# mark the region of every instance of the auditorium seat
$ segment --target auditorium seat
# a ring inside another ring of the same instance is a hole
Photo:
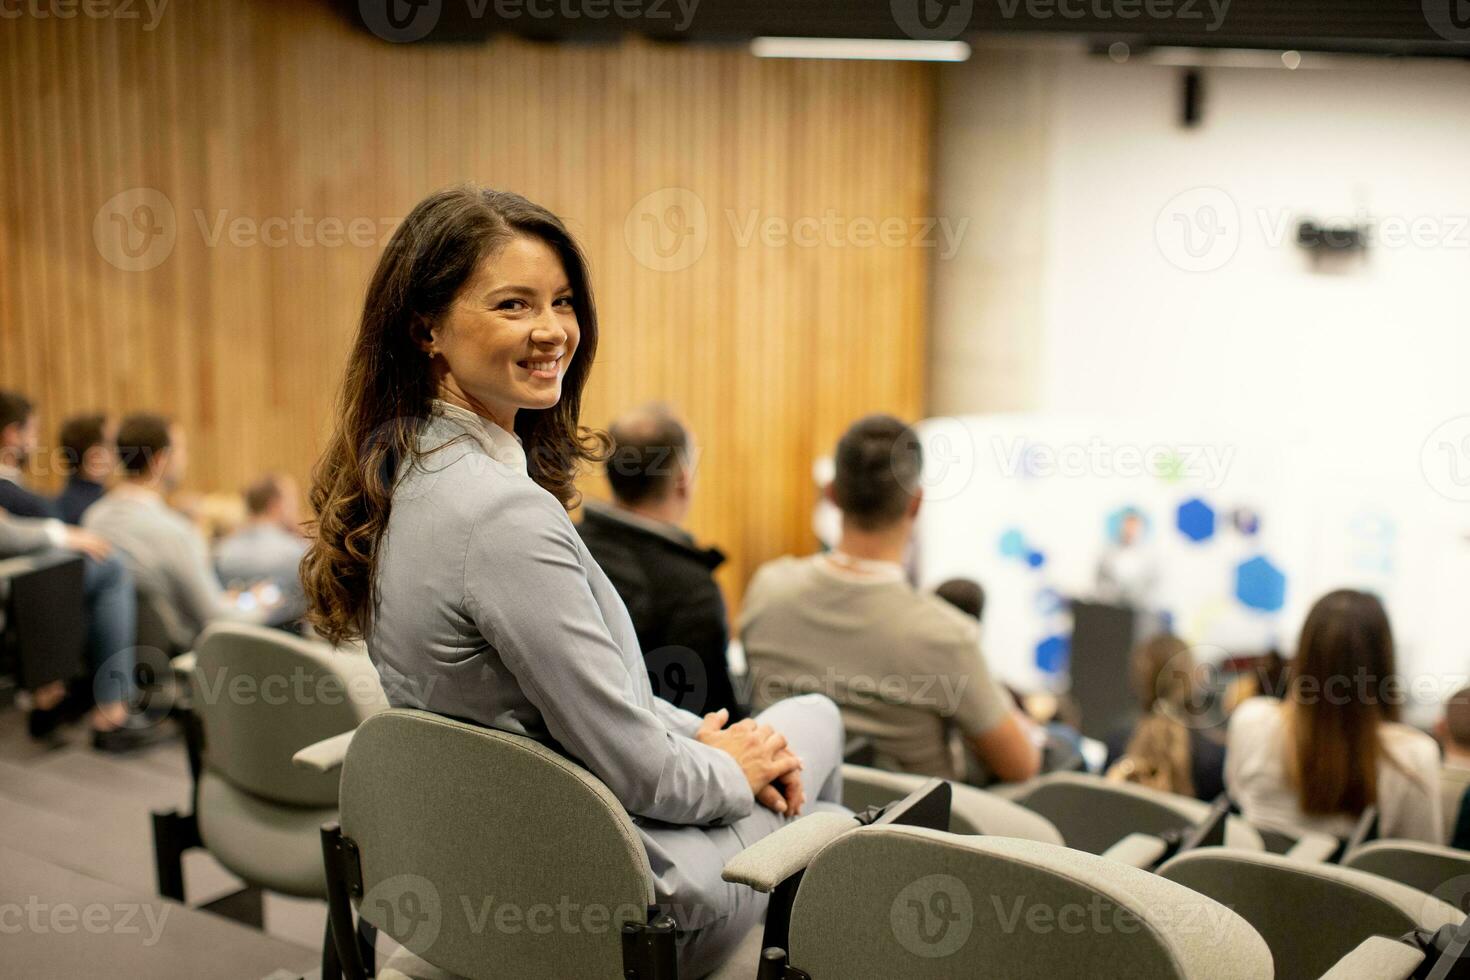
[[[202,732],[202,768],[195,796],[198,839],[222,865],[250,885],[294,896],[324,898],[326,894],[321,864],[320,825],[336,817],[337,775],[308,772],[292,764],[292,755],[303,747],[356,727],[362,720],[386,707],[375,670],[365,655],[343,652],[272,629],[244,624],[212,624],[197,644],[190,676],[191,702]]]
[[[1062,835],[1052,823],[1041,815],[992,793],[959,783],[951,783],[952,793],[950,831],[959,834],[983,834],[1027,839],[1056,844],[1063,843]],[[843,766],[843,804],[856,812],[874,806],[882,806],[919,789],[926,781],[925,777],[849,764]]]
[[[1470,852],[1411,840],[1386,839],[1367,843],[1349,852],[1342,862],[1344,866],[1379,876],[1436,896],[1464,910],[1470,905]]]
[[[1398,938],[1418,928],[1433,931],[1445,925],[1458,925],[1465,918],[1456,908],[1425,893],[1369,873],[1328,864],[1300,862],[1283,856],[1218,848],[1202,848],[1175,857],[1160,868],[1157,874],[1229,906],[1247,920],[1269,945],[1276,964],[1276,975],[1282,978],[1319,977],[1371,936]]]
[[[1022,785],[1010,796],[1015,802],[1046,817],[1059,830],[1068,846],[1099,855],[1132,833],[1160,836],[1184,832],[1209,817],[1211,805],[1195,799],[1082,773],[1060,772],[1045,775]],[[1231,847],[1257,851],[1265,849],[1260,833],[1234,815],[1226,820],[1225,843]]]
[[[630,940],[651,956],[673,955],[671,920],[649,919],[655,891],[647,858],[633,822],[609,789],[584,769],[531,739],[417,710],[391,709],[367,719],[353,735],[298,754],[298,764],[323,776],[341,765],[340,825],[322,831],[322,850],[327,865],[331,929],[346,977],[367,976],[354,942],[353,912],[402,947],[384,964],[379,976],[423,977],[612,978],[623,976],[624,922],[632,929]],[[758,946],[747,940],[744,970],[726,975],[754,977]],[[582,911],[566,929],[556,917],[562,906]],[[524,928],[499,927],[496,915],[512,915]],[[530,928],[550,915],[551,929]]]
[[[822,849],[806,868],[791,913],[788,964],[817,980],[859,977],[950,978],[962,976],[997,976],[1011,980],[1108,977],[1270,980],[1273,963],[1267,945],[1243,919],[1219,903],[1150,873],[1069,848],[1026,840],[958,835],[916,827],[878,826],[850,830]]]

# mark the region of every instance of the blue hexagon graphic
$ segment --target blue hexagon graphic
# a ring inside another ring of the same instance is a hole
[[[1180,505],[1177,514],[1177,526],[1180,532],[1191,541],[1202,542],[1211,538],[1215,534],[1216,516],[1214,510],[1200,498],[1191,498]]]
[[[1239,601],[1247,607],[1264,612],[1276,612],[1284,607],[1286,576],[1265,556],[1257,556],[1243,562],[1236,568],[1235,583],[1235,594]]]
[[[1005,531],[1001,536],[999,542],[1000,553],[1004,557],[1024,558],[1029,551],[1022,532],[1014,527]]]
[[[1052,635],[1039,642],[1035,650],[1035,661],[1038,668],[1047,673],[1056,673],[1066,669],[1069,660],[1070,642],[1068,636]]]
[[[1040,568],[1045,562],[1045,556],[1042,552],[1033,550],[1026,555],[1026,561],[1029,567],[1034,568]]]

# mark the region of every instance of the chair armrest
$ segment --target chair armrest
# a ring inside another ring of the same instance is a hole
[[[828,812],[815,812],[794,821],[731,858],[722,871],[724,880],[749,886],[760,892],[769,892],[792,875],[803,870],[823,847],[859,825],[855,817]]]
[[[1425,957],[1421,951],[1404,943],[1381,936],[1374,936],[1369,938],[1340,960],[1324,976],[1320,980],[1408,980]]]
[[[197,655],[193,650],[173,657],[169,662],[175,675],[182,679],[193,673],[197,664]]]
[[[1331,835],[1307,830],[1299,838],[1285,853],[1286,857],[1306,863],[1321,863],[1330,859],[1340,846],[1340,841]]]
[[[291,759],[297,767],[320,773],[329,773],[341,767],[356,730],[350,730],[308,746],[296,752]]]
[[[1131,833],[1107,849],[1101,856],[1136,868],[1147,869],[1152,867],[1164,856],[1168,849],[1167,843],[1161,837],[1140,833]]]

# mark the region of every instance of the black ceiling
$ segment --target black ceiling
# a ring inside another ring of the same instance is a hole
[[[330,0],[347,19],[389,42],[473,42],[501,33],[551,40],[609,40],[632,34],[672,41],[736,42],[759,36],[953,39],[989,35],[1079,35],[1099,43],[1119,39],[1135,42],[1225,47],[1288,48],[1470,57],[1470,4],[1464,0]]]

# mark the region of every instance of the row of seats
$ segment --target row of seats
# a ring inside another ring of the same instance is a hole
[[[797,978],[1006,976],[1259,977],[1406,978],[1429,965],[1424,952],[1396,938],[1463,924],[1455,880],[1470,872],[1470,854],[1428,846],[1376,841],[1328,864],[1338,841],[1317,835],[1271,840],[1221,807],[1076,773],[1055,773],[999,793],[847,764],[844,801],[858,817],[819,812],[799,819],[729,862],[726,879],[773,894],[767,923],[719,977]],[[192,661],[181,664],[191,681],[202,763],[194,814],[155,815],[161,882],[191,819],[204,846],[249,884],[329,901],[323,977],[675,977],[672,923],[655,908],[648,862],[633,823],[606,787],[584,770],[532,740],[418,711],[386,709],[367,660],[265,629],[220,624],[206,632]],[[293,697],[267,697],[268,678],[293,678]],[[398,944],[386,962],[376,964],[375,932]]]

